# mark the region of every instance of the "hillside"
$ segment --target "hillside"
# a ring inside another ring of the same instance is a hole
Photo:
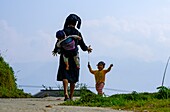
[[[17,88],[16,80],[17,80],[14,75],[14,72],[11,66],[6,62],[5,62],[4,58],[0,55],[0,97],[6,97],[4,98],[9,97],[30,97],[32,96],[28,94],[23,92],[23,91]]]

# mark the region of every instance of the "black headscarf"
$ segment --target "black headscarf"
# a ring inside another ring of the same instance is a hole
[[[70,14],[66,19],[64,26],[64,28],[68,27],[68,25],[76,25],[76,24],[78,21],[77,28],[80,29],[81,23],[81,18],[75,14]]]

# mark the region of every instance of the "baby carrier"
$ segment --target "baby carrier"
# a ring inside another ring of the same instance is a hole
[[[65,39],[59,44],[63,47],[64,50],[73,50],[77,47],[74,46],[76,46],[74,38],[70,37],[69,37]]]

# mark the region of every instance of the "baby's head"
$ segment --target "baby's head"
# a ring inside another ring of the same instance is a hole
[[[60,30],[56,32],[56,38],[60,40],[64,39],[66,35],[64,31],[62,30]]]
[[[102,61],[100,61],[97,65],[99,71],[104,69],[105,65],[106,64]]]

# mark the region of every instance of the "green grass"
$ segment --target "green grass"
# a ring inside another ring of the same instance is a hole
[[[17,88],[16,80],[17,80],[15,76],[14,77],[14,72],[12,68],[8,63],[4,61],[3,57],[0,54],[0,98],[15,98],[32,97],[31,95],[23,92],[24,91]]]
[[[164,96],[166,92],[166,96],[168,96],[170,90],[168,89],[162,93],[162,91],[158,91],[157,93],[141,93],[133,92],[129,94],[119,94],[113,95],[109,97],[104,97],[97,95],[93,93],[87,92],[82,93],[80,99],[79,99],[75,101],[71,101],[65,102],[62,104],[60,105],[64,105],[81,106],[98,107],[110,107],[117,110],[126,110],[137,111],[141,112],[145,110],[149,111],[150,112],[170,112],[170,97],[164,97]]]

